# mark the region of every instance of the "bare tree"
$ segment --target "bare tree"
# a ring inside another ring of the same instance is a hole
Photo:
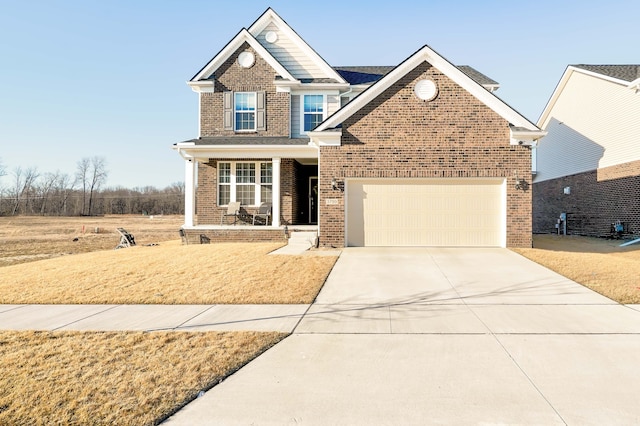
[[[50,196],[54,190],[58,181],[61,173],[57,170],[54,174],[49,172],[43,174],[40,184],[37,189],[38,194],[41,202],[40,207],[40,214],[44,216],[47,211]]]
[[[106,181],[108,176],[108,172],[106,169],[106,159],[103,157],[96,157],[91,158],[90,176],[89,187],[89,209],[88,214],[91,215],[94,198],[95,193],[99,191],[101,187]]]
[[[70,195],[74,192],[77,181],[72,179],[70,175],[66,174],[60,174],[55,184],[54,190],[58,201],[56,210],[58,215],[67,215],[68,202]]]
[[[91,161],[87,156],[77,162],[76,177],[76,181],[80,184],[82,192],[82,208],[81,215],[84,215],[86,210],[86,200],[87,186],[89,185],[88,180],[89,172]]]

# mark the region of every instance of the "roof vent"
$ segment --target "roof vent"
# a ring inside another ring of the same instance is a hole
[[[426,101],[431,101],[436,97],[438,93],[438,89],[434,81],[430,79],[424,79],[417,82],[414,88],[414,92],[419,99]]]
[[[265,35],[265,40],[269,43],[274,43],[277,41],[278,37],[275,31],[268,31]]]

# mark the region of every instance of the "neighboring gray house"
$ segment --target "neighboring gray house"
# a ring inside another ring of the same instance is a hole
[[[556,226],[562,213],[566,213],[567,234],[608,236],[621,227],[625,233],[640,233],[640,65],[571,65],[565,71],[543,112],[537,124],[548,133],[534,151],[533,220],[533,232],[538,233],[558,232]]]

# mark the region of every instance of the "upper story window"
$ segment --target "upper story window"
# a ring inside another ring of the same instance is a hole
[[[324,120],[325,106],[325,99],[324,95],[303,95],[303,132],[307,132],[312,130]]]
[[[223,92],[224,130],[231,130],[237,132],[254,132],[260,130],[266,130],[265,103],[265,92],[261,91],[253,92],[234,92],[229,91]]]
[[[256,131],[256,92],[236,92],[234,95],[234,131]]]

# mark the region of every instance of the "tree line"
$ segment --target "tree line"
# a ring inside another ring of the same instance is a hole
[[[184,183],[180,182],[174,183],[163,189],[159,189],[152,186],[130,188],[106,186],[109,173],[105,157],[92,157],[78,160],[74,174],[69,174],[58,171],[41,173],[36,167],[25,168],[17,167],[10,171],[0,160],[0,216],[15,215],[49,215],[68,216],[118,214],[184,214]]]

